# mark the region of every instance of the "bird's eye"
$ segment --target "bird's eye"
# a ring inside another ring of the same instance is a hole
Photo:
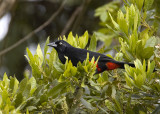
[[[62,42],[59,42],[59,45],[62,45]]]

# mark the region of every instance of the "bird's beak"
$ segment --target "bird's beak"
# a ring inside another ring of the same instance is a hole
[[[56,45],[54,41],[53,43],[50,43],[46,45],[52,47],[57,47],[57,43]]]

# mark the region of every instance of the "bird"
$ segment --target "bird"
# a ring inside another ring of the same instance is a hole
[[[85,60],[86,60],[87,56],[87,53],[89,53],[89,60],[90,62],[93,57],[94,57],[96,62],[97,58],[98,60],[96,67],[96,71],[95,74],[101,73],[107,70],[113,70],[118,68],[123,69],[124,69],[124,65],[127,64],[132,67],[136,67],[135,66],[133,63],[123,62],[117,61],[103,54],[91,51],[84,49],[77,48],[72,46],[67,42],[63,40],[56,40],[58,41],[47,44],[48,46],[52,47],[57,51],[59,59],[64,65],[66,61],[66,57],[68,57],[68,60],[72,60],[71,61],[73,65],[73,66],[77,66],[78,62],[82,62],[81,63]]]

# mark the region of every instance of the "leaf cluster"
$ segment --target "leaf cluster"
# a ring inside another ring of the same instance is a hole
[[[155,27],[146,23],[148,19],[147,14],[150,10],[153,0],[130,0],[126,1],[124,0],[125,5],[117,14],[117,20],[115,13],[119,8],[119,2],[112,2],[97,9],[95,15],[100,17],[104,28],[96,33],[89,37],[88,32],[86,32],[81,36],[73,36],[72,31],[67,37],[59,38],[66,41],[75,47],[84,49],[85,48],[92,51],[96,51],[97,41],[98,40],[104,41],[107,45],[107,41],[111,42],[107,46],[111,45],[112,40],[115,36],[119,38],[120,47],[115,57],[116,60],[132,61],[135,65],[135,68],[125,65],[125,70],[106,71],[101,74],[94,74],[96,69],[97,61],[93,58],[89,62],[89,54],[83,63],[79,62],[77,66],[73,66],[72,62],[66,57],[66,63],[62,64],[59,59],[55,49],[49,50],[47,45],[49,42],[49,38],[47,39],[43,51],[39,44],[35,54],[32,54],[30,50],[27,47],[27,53],[26,57],[32,70],[30,77],[26,76],[20,83],[15,77],[8,78],[6,74],[4,74],[3,80],[0,81],[0,109],[1,113],[66,113],[107,113],[132,113],[130,114],[139,113],[159,113],[160,85],[160,78],[158,73],[153,72],[156,66],[157,71],[160,67],[160,52],[159,54],[160,47],[157,43],[157,37],[155,37]],[[109,41],[105,35],[110,32],[111,37]],[[103,47],[100,51],[104,52]],[[104,35],[106,37],[99,38]],[[105,30],[108,32],[101,32]]]

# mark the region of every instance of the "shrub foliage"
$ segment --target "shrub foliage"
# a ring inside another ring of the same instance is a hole
[[[6,74],[4,74],[3,78],[0,82],[0,107],[1,113],[53,113],[101,113],[149,113],[158,113],[160,109],[159,101],[160,97],[160,78],[158,72],[152,72],[156,66],[157,70],[160,66],[160,53],[159,55],[160,47],[158,44],[157,46],[158,38],[155,36],[156,32],[156,27],[154,23],[158,21],[152,21],[148,15],[152,12],[151,8],[153,0],[130,0],[124,1],[125,5],[119,10],[119,2],[112,2],[97,9],[94,15],[100,17],[102,28],[89,37],[88,32],[86,32],[81,36],[73,36],[71,31],[67,38],[63,35],[63,40],[65,40],[75,47],[82,48],[86,48],[92,51],[96,51],[97,40],[103,40],[108,47],[115,40],[119,41],[120,46],[115,48],[119,51],[118,52],[115,57],[116,60],[122,60],[135,63],[135,69],[125,64],[125,70],[118,69],[113,71],[106,71],[101,74],[94,75],[96,67],[97,61],[94,64],[94,57],[90,63],[89,60],[89,54],[83,63],[78,63],[77,67],[73,66],[72,62],[68,58],[65,64],[61,63],[55,50],[48,51],[49,38],[47,39],[43,52],[39,44],[37,47],[36,53],[32,54],[28,48],[26,57],[31,67],[32,71],[31,76],[26,75],[24,79],[20,82],[14,77],[8,78]],[[107,51],[106,47],[104,47],[98,51],[102,53]],[[152,25],[147,24],[149,21],[153,23]],[[118,10],[117,19],[115,14]]]

